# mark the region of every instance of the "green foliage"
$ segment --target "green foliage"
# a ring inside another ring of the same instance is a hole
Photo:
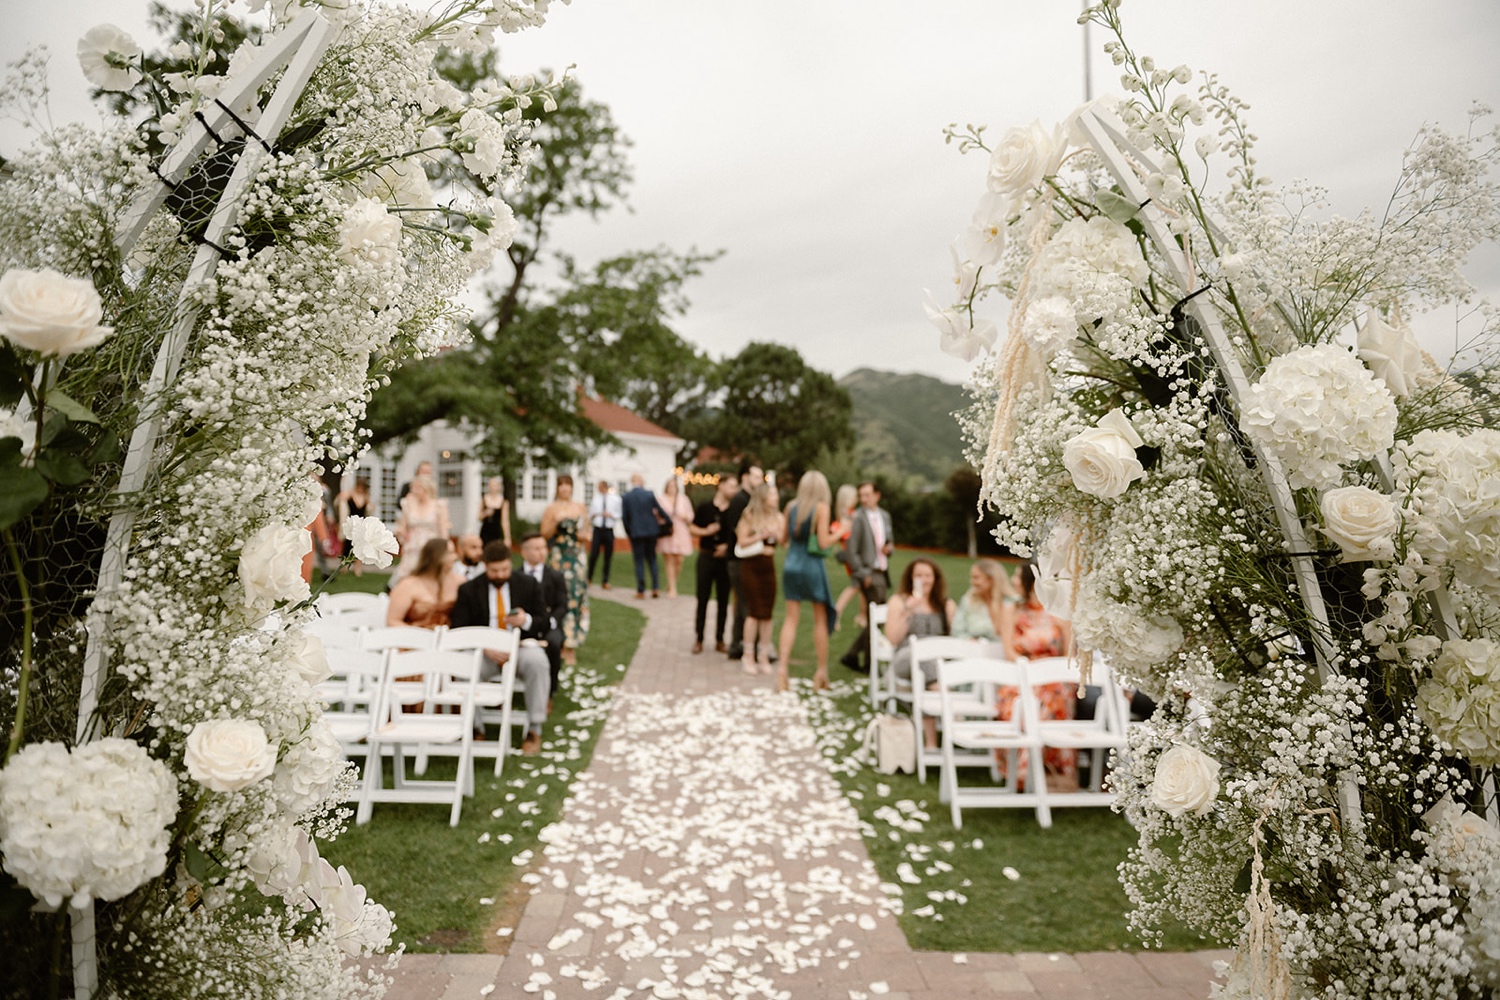
[[[962,388],[926,375],[893,373],[860,368],[842,377],[838,383],[848,391],[853,407],[853,421],[858,436],[857,455],[867,475],[878,475],[889,483],[916,490],[937,488],[954,468],[964,464],[963,441],[954,413],[969,404]]]
[[[721,379],[724,395],[710,443],[723,452],[755,457],[765,468],[773,468],[797,477],[813,466],[819,454],[852,447],[855,442],[849,394],[830,375],[809,366],[795,348],[775,343],[751,342],[736,356],[721,363]]]

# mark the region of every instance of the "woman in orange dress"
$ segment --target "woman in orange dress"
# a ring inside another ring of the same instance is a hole
[[[1010,647],[1018,658],[1033,659],[1067,655],[1071,641],[1070,625],[1047,611],[1036,597],[1034,569],[1028,564],[1022,566],[1020,573],[1021,603],[1016,607]],[[1075,684],[1059,683],[1038,686],[1035,690],[1041,719],[1070,719],[1074,717],[1077,688]],[[1050,783],[1055,781],[1061,789],[1077,790],[1077,750],[1046,747],[1043,756],[1044,769]],[[998,694],[999,718],[1009,718],[1018,692],[1015,688],[1001,688]],[[1018,780],[1024,784],[1024,756],[1018,765],[1020,772]],[[1000,762],[1003,773],[1005,762],[1003,754]]]
[[[407,625],[429,629],[448,624],[461,580],[451,571],[457,557],[450,539],[434,538],[424,543],[417,556],[415,568],[397,583],[391,594],[386,620],[386,626]]]

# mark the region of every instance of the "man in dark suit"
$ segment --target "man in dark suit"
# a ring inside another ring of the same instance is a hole
[[[886,603],[890,588],[888,559],[893,550],[892,522],[889,513],[879,506],[880,492],[872,481],[859,484],[858,493],[860,506],[853,512],[846,559],[855,583],[859,586],[868,604]],[[861,672],[869,672],[869,624],[860,631],[853,645],[840,661],[847,668]]]
[[[637,585],[637,599],[643,599],[645,588],[645,569],[649,565],[652,584],[652,598],[659,597],[658,570],[656,546],[664,524],[670,527],[671,517],[660,505],[654,493],[644,487],[644,478],[639,472],[631,476],[632,487],[621,499],[623,512],[622,518],[626,532],[630,539]]]
[[[451,618],[452,627],[484,626],[519,630],[523,642],[528,639],[544,641],[551,620],[540,587],[533,578],[520,573],[513,573],[509,550],[502,539],[486,543],[484,551],[485,573],[459,587]],[[522,645],[518,651],[516,676],[524,691],[528,727],[521,745],[522,754],[532,755],[539,751],[551,693],[551,673],[547,655],[539,645]],[[486,650],[482,680],[495,676],[504,662],[504,653]]]
[[[538,583],[550,621],[546,634],[546,653],[550,664],[551,691],[555,694],[558,689],[564,641],[563,622],[568,606],[567,584],[561,572],[546,564],[548,545],[546,538],[539,533],[531,533],[522,538],[520,546],[522,561],[520,572]]]

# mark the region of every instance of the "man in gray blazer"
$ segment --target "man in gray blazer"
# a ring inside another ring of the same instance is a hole
[[[859,485],[858,492],[860,506],[853,515],[846,557],[853,579],[860,588],[868,604],[885,603],[890,590],[889,557],[893,550],[892,522],[889,513],[879,506],[880,492],[873,482],[866,481]],[[869,625],[860,631],[853,646],[839,661],[851,670],[869,673]]]

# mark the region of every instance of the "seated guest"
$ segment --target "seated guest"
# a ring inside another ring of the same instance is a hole
[[[417,553],[415,568],[397,583],[391,593],[386,619],[386,626],[408,625],[431,629],[448,623],[461,580],[451,572],[457,558],[451,542],[445,537],[428,539]]]
[[[1006,659],[1014,660],[1015,656],[1013,645],[1017,598],[1011,580],[1000,563],[990,559],[981,559],[970,569],[969,588],[957,603],[957,612],[951,623],[951,635],[1001,643]]]
[[[1032,565],[1022,565],[1020,573],[1021,600],[1015,611],[1014,633],[1009,647],[1016,657],[1030,659],[1067,655],[1071,644],[1070,624],[1045,610],[1035,592],[1035,574]],[[1036,686],[1035,691],[1041,719],[1074,719],[1077,685],[1071,682]],[[1046,748],[1043,757],[1044,768],[1050,780],[1056,780],[1060,788],[1077,788],[1077,751],[1068,749]],[[998,718],[1009,718],[1017,692],[1015,688],[1003,687],[998,690]],[[1023,783],[1026,770],[1022,756],[1017,783]],[[1007,763],[1002,756],[999,763],[1003,773]]]
[[[544,640],[551,622],[539,584],[523,573],[513,573],[509,549],[501,540],[487,543],[484,549],[485,573],[459,587],[451,618],[453,627],[484,626],[519,630],[521,639]],[[535,644],[519,646],[516,676],[524,691],[527,719],[527,728],[521,747],[522,753],[529,755],[539,752],[551,690],[549,661],[544,650]],[[493,679],[505,662],[505,653],[487,649],[481,679]]]
[[[468,534],[459,536],[456,544],[458,559],[453,568],[454,573],[460,578],[460,582],[466,582],[484,573],[483,551],[485,542],[478,535]]]
[[[546,632],[546,652],[550,667],[551,690],[554,694],[558,689],[564,641],[563,621],[568,609],[568,589],[566,580],[560,571],[547,564],[548,546],[546,538],[539,533],[532,533],[523,537],[520,548],[523,561],[521,572],[536,581],[541,589],[549,620]]]
[[[914,692],[925,687],[927,682],[913,677],[910,640],[914,637],[949,635],[957,609],[955,603],[946,596],[946,584],[940,568],[930,559],[919,557],[911,562],[903,572],[897,592],[889,599],[885,633],[895,648],[890,666],[896,677],[911,681]],[[929,714],[924,718],[926,746],[936,746],[936,719]],[[925,674],[931,669],[924,662],[921,672]]]

